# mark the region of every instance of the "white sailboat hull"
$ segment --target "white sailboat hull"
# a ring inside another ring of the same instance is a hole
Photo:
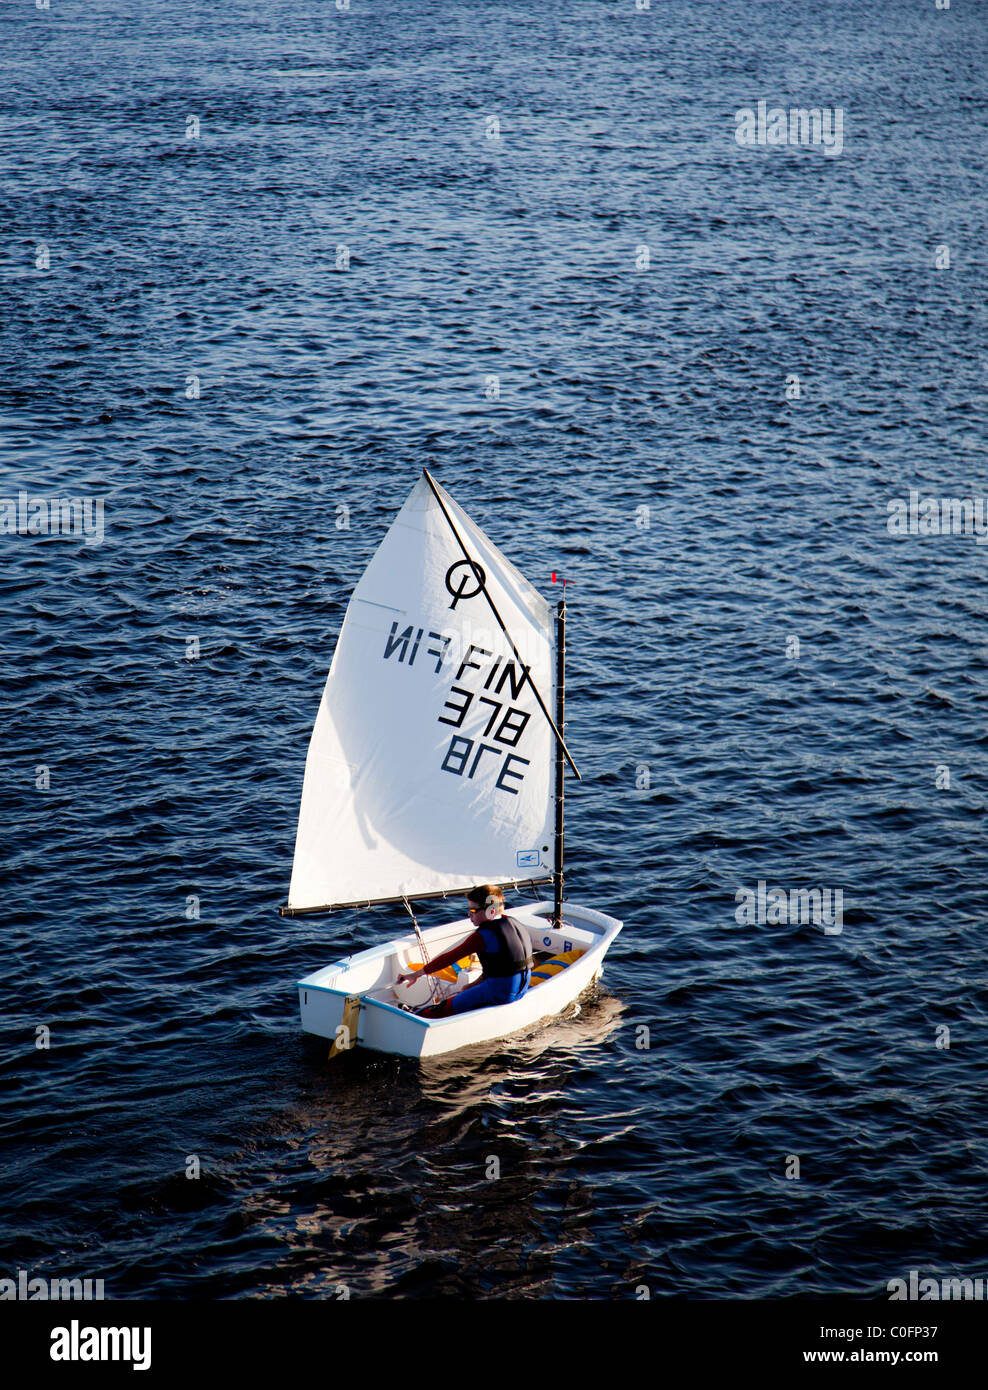
[[[582,950],[584,954],[554,975],[529,988],[519,1000],[506,1004],[479,1008],[444,1018],[426,1019],[400,1009],[396,1000],[401,997],[414,1006],[427,1002],[430,985],[424,980],[394,989],[398,974],[422,958],[414,932],[318,970],[298,982],[302,1028],[309,1034],[336,1041],[348,997],[360,996],[355,1045],[378,1052],[411,1057],[432,1057],[516,1033],[560,1013],[601,975],[605,952],[622,928],[622,922],[605,914],[575,904],[563,903],[561,931],[549,926],[554,903],[543,901],[521,907],[511,906],[507,913],[529,932],[534,951],[558,953]],[[470,935],[474,928],[467,918],[430,928],[421,933],[431,959]]]

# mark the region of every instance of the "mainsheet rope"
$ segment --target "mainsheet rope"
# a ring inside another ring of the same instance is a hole
[[[402,900],[412,920],[415,933],[423,959],[423,966],[427,966],[430,962],[422,934],[413,911],[406,896]],[[438,1004],[442,1002],[442,997],[437,978],[432,975],[427,975],[429,982],[433,1003]]]

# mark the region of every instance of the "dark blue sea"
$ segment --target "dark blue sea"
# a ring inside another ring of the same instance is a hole
[[[988,1277],[986,547],[974,528],[988,490],[986,382],[988,9],[972,1],[656,0],[350,0],[350,4],[23,1],[0,12],[2,156],[0,199],[0,496],[102,498],[103,537],[4,528],[2,551],[2,998],[0,1275],[102,1277],[108,1298],[600,1299],[886,1297],[889,1280],[921,1275]],[[306,747],[350,591],[425,465],[550,600],[567,584],[567,742],[583,776],[567,782],[567,894],[625,921],[595,999],[535,1033],[424,1064],[359,1053],[334,1062],[299,1030],[297,978],[406,929],[401,908],[283,920]],[[841,109],[842,143],[737,143],[738,110]],[[842,922],[739,920],[739,891],[841,891]],[[970,501],[971,529],[889,528],[889,507],[916,496]]]

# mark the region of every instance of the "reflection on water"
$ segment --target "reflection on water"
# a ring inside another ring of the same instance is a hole
[[[295,1137],[298,1160],[308,1172],[296,1174],[291,1211],[267,1197],[246,1199],[244,1214],[289,1248],[269,1289],[336,1298],[338,1284],[357,1294],[504,1292],[538,1294],[550,1287],[554,1254],[591,1238],[594,1199],[586,1181],[572,1177],[571,1158],[589,1145],[629,1134],[634,1125],[624,1113],[597,1136],[568,1134],[567,1086],[614,1034],[624,1009],[618,1000],[591,990],[562,1017],[497,1045],[484,1044],[422,1063],[356,1051],[329,1063],[322,1042],[306,1049],[313,1095],[304,1106],[283,1117],[285,1133]]]

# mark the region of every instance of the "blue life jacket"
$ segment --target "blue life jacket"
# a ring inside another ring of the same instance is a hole
[[[486,923],[479,930],[486,948],[477,952],[486,979],[504,978],[519,974],[533,964],[530,941],[527,933],[508,915]]]

